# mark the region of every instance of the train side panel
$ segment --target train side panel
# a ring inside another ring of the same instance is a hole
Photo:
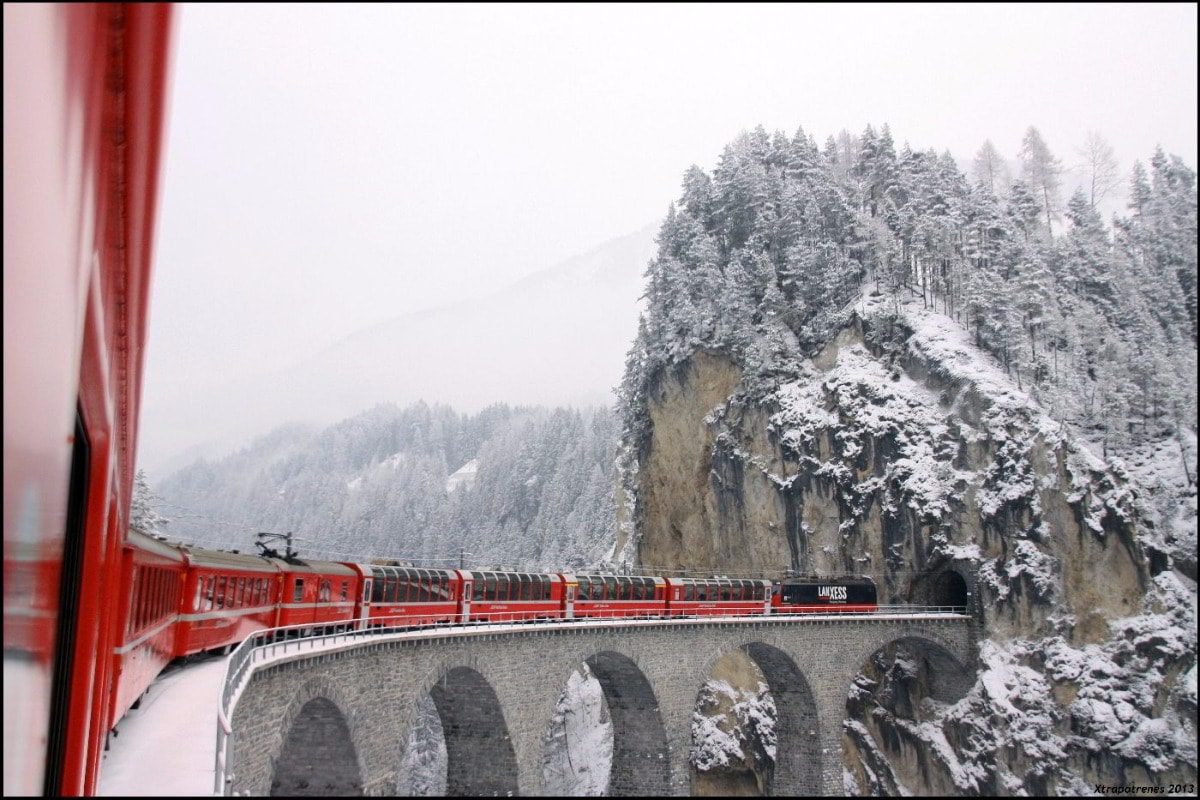
[[[228,647],[239,643],[256,631],[276,626],[278,619],[279,571],[274,563],[269,560],[247,555],[184,547],[188,560],[188,569],[182,592],[181,606],[176,631],[175,654],[181,656]]]
[[[187,575],[185,559],[180,550],[131,531],[123,553],[125,562],[120,594],[126,601],[117,617],[118,640],[112,650],[114,662],[114,692],[106,730],[111,730],[175,655],[176,627],[182,594]]]
[[[372,586],[369,617],[374,625],[423,625],[460,620],[463,580],[459,571],[382,565],[363,566],[371,575]]]
[[[4,794],[83,794],[95,790],[114,683],[112,649],[117,643],[123,544],[130,506],[158,174],[171,10],[165,5],[9,4],[4,5],[4,641]]]

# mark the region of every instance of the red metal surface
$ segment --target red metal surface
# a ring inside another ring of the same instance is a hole
[[[4,343],[4,577],[5,698],[4,793],[40,793],[46,768],[64,541],[75,413],[79,408],[91,447],[82,541],[82,570],[78,586],[68,587],[81,598],[69,677],[70,699],[65,711],[65,762],[50,779],[61,794],[90,793],[95,787],[113,677],[111,660],[121,563],[120,548],[130,500],[160,148],[171,12],[165,5],[4,5]]]

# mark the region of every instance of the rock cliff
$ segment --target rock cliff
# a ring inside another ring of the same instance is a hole
[[[735,359],[704,349],[651,375],[644,398],[646,418],[640,437],[626,443],[617,556],[645,565],[732,574],[799,573],[872,575],[883,603],[968,604],[980,634],[979,662],[959,698],[938,697],[919,660],[899,647],[865,664],[847,704],[845,781],[850,793],[1091,793],[1095,783],[1154,785],[1196,781],[1195,487],[1151,452],[1139,465],[1101,458],[1017,385],[994,360],[974,348],[960,325],[916,303],[865,295],[830,340],[769,391],[749,383]]]

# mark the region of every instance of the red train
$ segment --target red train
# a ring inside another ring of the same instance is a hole
[[[169,601],[181,557],[173,548],[126,546],[134,463],[172,13],[168,4],[4,4],[4,794],[85,794],[95,790],[103,742],[113,713],[174,650],[169,642],[178,608]]]
[[[281,626],[333,627],[450,622],[864,610],[875,605],[873,584],[869,603],[834,597],[812,600],[763,581],[445,570],[266,558],[171,545],[129,531],[172,15],[167,4],[4,4],[4,795],[94,795],[106,735],[170,660],[196,653],[230,648],[258,629]]]

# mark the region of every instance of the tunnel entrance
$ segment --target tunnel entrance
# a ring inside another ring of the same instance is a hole
[[[945,606],[967,607],[969,603],[969,592],[966,582],[956,570],[945,570],[935,577],[931,587],[930,596],[930,605]]]
[[[359,796],[363,794],[362,781],[357,756],[346,721],[342,713],[334,703],[324,698],[315,698],[304,705],[288,732],[279,758],[276,765],[271,788],[271,796]]]

